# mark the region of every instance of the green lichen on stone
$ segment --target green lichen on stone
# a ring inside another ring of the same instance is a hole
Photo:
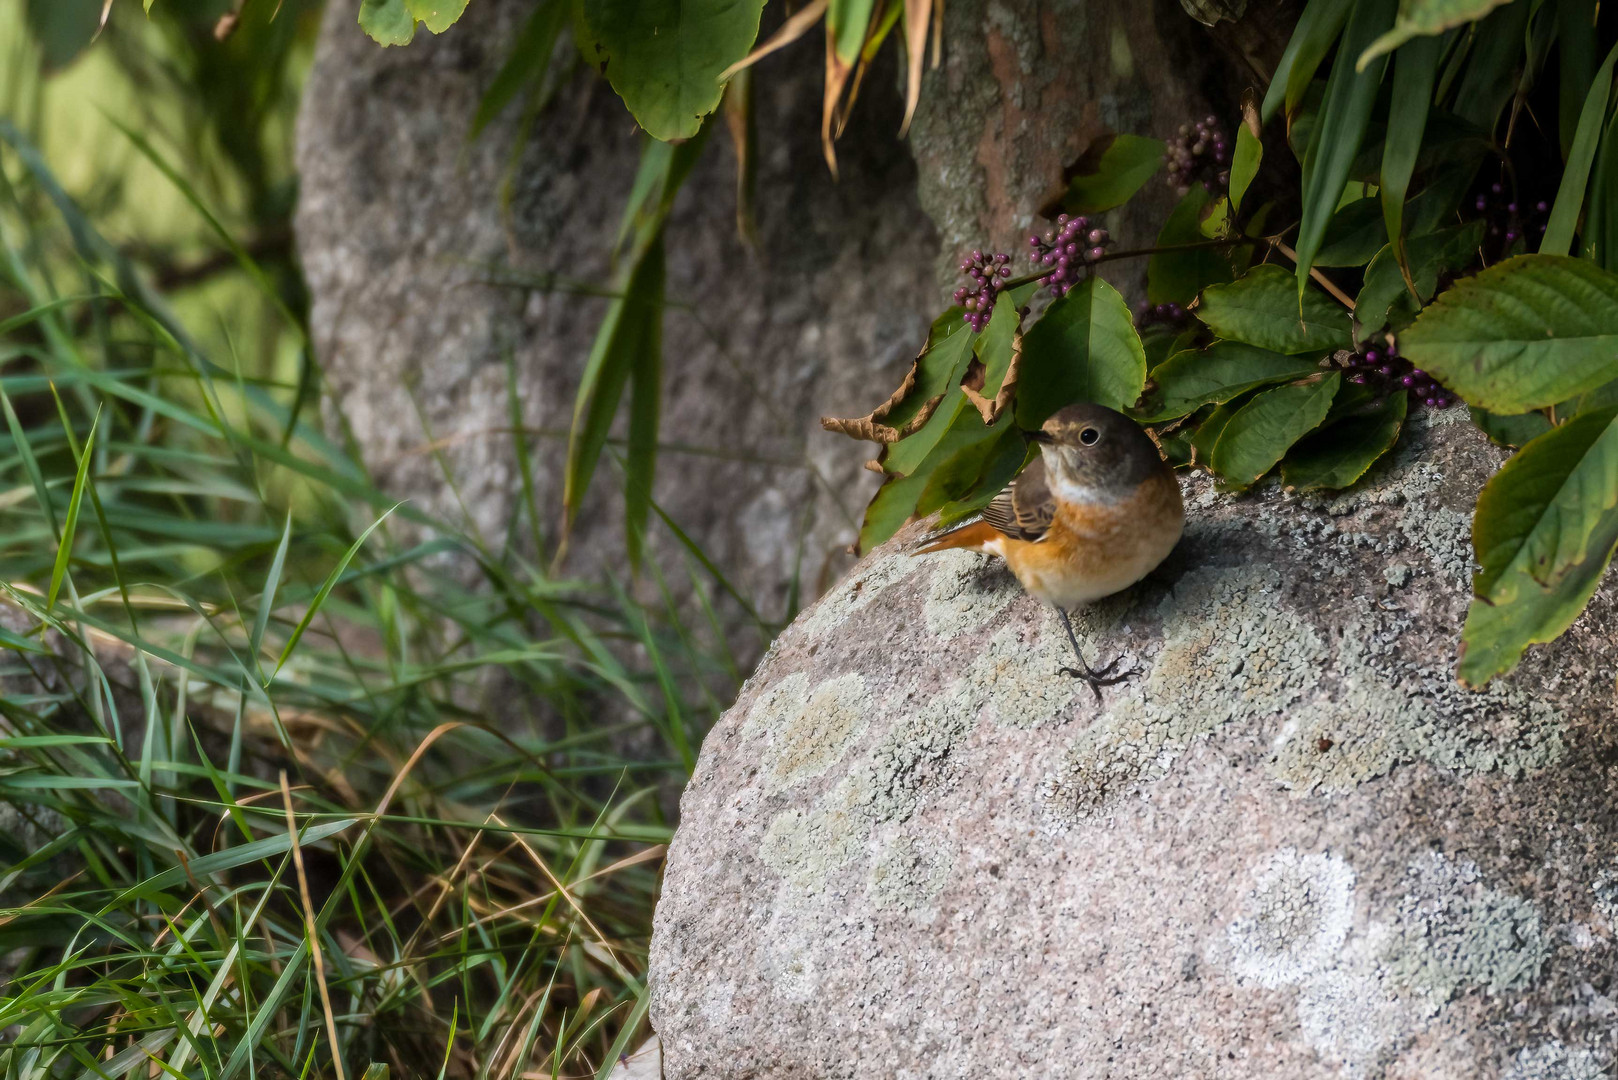
[[[1552,1041],[1523,1049],[1516,1054],[1501,1075],[1501,1080],[1609,1080],[1611,1073],[1597,1054],[1586,1048],[1568,1046],[1560,1041]]]
[[[966,672],[966,682],[978,691],[989,719],[1004,725],[1028,729],[1059,723],[1073,718],[1077,696],[1090,693],[1075,679],[1060,672],[1076,663],[1071,648],[1054,612],[1041,609],[1042,619],[1035,636],[1027,626],[1010,626],[993,636]]]
[[[898,833],[883,850],[873,864],[868,881],[868,892],[876,908],[916,914],[929,914],[933,903],[948,881],[953,864],[952,853],[936,839],[929,842],[906,833]]]
[[[1550,955],[1550,944],[1537,909],[1529,901],[1484,884],[1479,868],[1470,861],[1430,852],[1409,863],[1405,880],[1406,893],[1399,899],[1393,931],[1382,952],[1390,980],[1442,1003],[1463,989],[1478,988],[1494,993],[1528,987]]]
[[[1165,774],[1172,761],[1192,743],[1235,719],[1260,719],[1290,707],[1313,682],[1326,651],[1317,634],[1279,601],[1280,574],[1272,567],[1255,565],[1237,568],[1199,568],[1184,575],[1158,607],[1164,638],[1143,679],[1121,688],[1124,698],[1068,745],[1060,765],[1041,784],[1039,795],[1050,824],[1060,829],[1084,819]]]
[[[806,691],[808,679],[800,673],[785,678],[772,696],[766,722],[769,745],[764,757],[769,791],[773,792],[825,773],[840,760],[864,730],[870,703],[864,678],[852,672],[824,682]]]
[[[886,589],[925,567],[925,560],[916,558],[904,551],[891,551],[882,557],[856,567],[841,583],[818,601],[812,610],[795,624],[802,640],[817,640],[834,631],[855,613],[869,604]]]
[[[872,823],[867,807],[870,801],[870,792],[863,790],[860,776],[852,775],[843,779],[809,809],[790,808],[776,815],[768,824],[760,849],[760,857],[765,864],[801,890],[812,891],[819,888],[831,874],[859,860],[864,854]]]
[[[947,551],[928,556],[932,569],[928,592],[923,605],[924,618],[928,633],[934,637],[946,639],[985,625],[998,615],[1020,594],[1019,586],[998,558],[964,551]]]
[[[932,695],[918,707],[900,713],[870,755],[854,768],[862,789],[869,797],[867,811],[877,822],[903,822],[913,816],[927,798],[953,785],[960,773],[959,747],[976,723],[980,708],[978,692],[969,679],[958,680],[940,694]]]

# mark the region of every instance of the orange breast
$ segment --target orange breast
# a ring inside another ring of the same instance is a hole
[[[1167,466],[1143,483],[1134,498],[1113,505],[1062,503],[1048,533],[1038,543],[1005,539],[1000,550],[1009,567],[1027,591],[1044,601],[1063,608],[1074,607],[1113,594],[1137,582],[1159,564],[1175,546],[1183,530],[1184,512],[1178,484]]]

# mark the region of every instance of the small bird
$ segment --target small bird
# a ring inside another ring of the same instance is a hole
[[[1099,700],[1101,686],[1122,682],[1132,673],[1113,674],[1119,659],[1097,671],[1084,660],[1067,610],[1119,592],[1143,578],[1166,558],[1183,534],[1184,508],[1177,480],[1150,437],[1129,417],[1098,404],[1074,404],[1060,410],[1027,436],[1040,444],[1041,454],[973,520],[927,539],[913,555],[957,548],[999,555],[1028,593],[1056,608],[1062,619],[1079,666],[1061,672],[1085,680]]]

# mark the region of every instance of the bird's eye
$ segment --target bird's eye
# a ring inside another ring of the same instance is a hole
[[[1084,445],[1088,446],[1093,445],[1098,441],[1100,434],[1097,429],[1090,427],[1086,427],[1080,432],[1079,441]]]

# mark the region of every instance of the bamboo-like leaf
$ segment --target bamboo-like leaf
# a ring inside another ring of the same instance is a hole
[[[1362,70],[1377,58],[1393,51],[1415,38],[1440,34],[1449,29],[1482,19],[1495,8],[1511,0],[1400,0],[1398,15],[1393,27],[1358,54],[1356,66]]]
[[[1602,137],[1592,176],[1591,193],[1582,235],[1581,254],[1609,271],[1618,271],[1618,111],[1615,111]]]
[[[1614,45],[1602,64],[1586,95],[1568,157],[1539,249],[1540,254],[1565,255],[1570,251],[1605,119],[1613,80],[1614,66],[1618,59],[1618,45]]]
[[[629,359],[631,397],[625,475],[626,542],[632,570],[639,571],[644,546],[644,537],[649,518],[656,459],[662,389],[661,316],[664,299],[665,277],[664,242],[661,234],[645,256],[647,270],[643,299],[647,312]]]
[[[283,571],[292,529],[292,515],[288,512],[282,534],[267,574],[259,605],[250,634],[248,653],[256,666],[260,665],[262,641],[275,605],[275,597]],[[261,667],[258,673],[262,679]]]
[[[1296,241],[1297,287],[1301,293],[1309,281],[1309,272],[1332,215],[1338,207],[1365,134],[1386,65],[1386,57],[1373,58],[1362,70],[1341,61],[1332,67],[1319,117],[1312,129],[1303,162],[1302,216]],[[1393,21],[1395,10],[1394,0],[1357,0],[1344,32],[1341,56],[1355,56]]]
[[[1409,267],[1405,252],[1403,229],[1404,204],[1420,150],[1428,114],[1430,110],[1441,41],[1436,37],[1420,37],[1401,48],[1395,58],[1392,91],[1380,172],[1380,195],[1386,233],[1396,259],[1409,281]]]
[[[1559,144],[1564,162],[1568,156],[1587,93],[1595,78],[1599,39],[1595,29],[1599,0],[1557,0],[1554,6],[1558,24],[1557,41],[1557,66],[1559,75],[1558,130]]]
[[[545,77],[553,55],[555,43],[568,17],[568,6],[565,0],[540,0],[526,21],[508,56],[480,98],[469,129],[468,141],[476,140],[497,115],[501,113],[523,87],[537,82]]]
[[[1293,112],[1319,67],[1335,42],[1354,5],[1354,0],[1309,0],[1278,63],[1261,106],[1261,120],[1267,123],[1284,104],[1289,115]]]

